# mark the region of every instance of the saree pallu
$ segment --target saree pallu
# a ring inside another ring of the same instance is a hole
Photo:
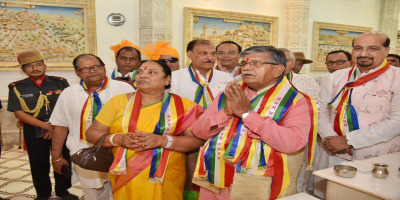
[[[182,199],[183,195],[183,187],[185,179],[185,154],[180,152],[170,151],[167,166],[165,170],[162,182],[155,183],[149,182],[149,177],[153,152],[152,150],[137,152],[131,149],[127,149],[125,157],[127,158],[125,175],[110,174],[114,199]],[[152,133],[159,121],[162,107],[162,101],[146,106],[140,108],[140,113],[138,118],[136,130]],[[122,122],[125,109],[128,104],[128,100],[125,95],[119,95],[110,100],[110,103],[104,107],[104,112],[110,115],[115,114],[115,119],[110,128],[110,133],[123,133]],[[182,123],[178,132],[180,133],[187,129],[202,112],[203,110],[200,106],[189,100],[181,98],[184,111],[184,117]],[[113,148],[114,157],[117,155],[119,148]],[[102,124],[102,118],[96,119]]]

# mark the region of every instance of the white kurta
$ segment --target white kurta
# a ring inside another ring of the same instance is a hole
[[[320,87],[318,84],[311,76],[293,73],[292,81],[291,81],[294,86],[300,91],[305,93],[309,95],[315,99],[317,99],[319,91],[320,91]]]
[[[194,101],[198,84],[192,81],[188,68],[185,68],[172,72],[171,89],[170,88],[171,93],[174,93],[180,96],[188,99]],[[216,97],[218,93],[224,90],[226,86],[233,78],[229,73],[224,72],[214,69],[212,78],[209,84],[213,97]],[[201,75],[199,71],[196,71],[203,82],[206,82],[206,78]],[[209,104],[212,102],[206,102]]]
[[[61,94],[58,100],[50,118],[51,124],[57,126],[68,127],[69,131],[66,142],[66,145],[69,150],[71,155],[83,148],[85,148],[94,145],[86,141],[80,140],[80,118],[83,106],[87,99],[88,95],[80,84],[77,83],[65,89]],[[73,174],[71,180],[73,184],[80,180],[82,188],[101,188],[104,182],[109,180],[108,173],[86,170],[73,165]],[[133,92],[135,90],[128,84],[120,81],[110,80],[108,87],[98,94],[104,106],[104,104],[115,95]]]
[[[400,147],[400,83],[399,79],[400,75],[400,68],[391,66],[388,70],[376,78],[360,86],[353,89],[352,96],[352,103],[357,113],[360,129],[349,132],[347,126],[344,127],[344,131],[355,149],[351,149],[354,155],[352,157],[347,154],[332,156],[328,155],[325,151],[321,150],[316,161],[317,163],[317,170],[333,166],[347,160],[361,160],[379,156],[399,151]],[[332,73],[322,84],[319,96],[320,106],[320,118],[318,124],[318,132],[322,138],[329,136],[338,136],[333,128],[335,114],[326,106],[342,88],[347,82],[348,75],[351,68],[346,68]],[[371,70],[367,73],[362,73],[356,68],[356,77],[351,76],[350,82],[377,71],[379,67]],[[315,194],[324,198],[323,188],[317,188],[317,183],[315,189]]]
[[[112,79],[112,73],[113,73],[115,69],[111,70],[107,70],[106,75],[108,78]],[[118,77],[123,77],[122,75],[117,69],[116,75],[115,73],[115,78]],[[132,79],[132,76],[134,72],[133,70],[132,72],[130,72],[126,74],[125,75],[124,77],[128,77],[128,74]]]

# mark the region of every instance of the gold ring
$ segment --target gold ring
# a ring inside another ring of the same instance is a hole
[[[346,152],[349,152],[350,150],[351,149],[346,149]]]

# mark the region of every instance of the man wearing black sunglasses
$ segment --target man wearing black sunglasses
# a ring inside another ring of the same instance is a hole
[[[170,67],[171,71],[175,71],[180,69],[179,60],[179,55],[178,51],[174,48],[170,47],[168,42],[162,41],[161,40],[157,42],[159,43],[150,43],[145,46],[142,50],[142,54],[146,55],[146,59],[151,60],[158,60],[164,62]]]

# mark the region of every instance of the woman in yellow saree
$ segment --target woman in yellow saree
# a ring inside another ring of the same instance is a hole
[[[193,136],[190,130],[191,125],[203,111],[202,107],[189,100],[167,92],[170,85],[171,71],[165,63],[154,61],[147,61],[141,65],[136,76],[138,89],[135,93],[131,93],[115,96],[102,108],[95,121],[87,131],[87,140],[94,143],[103,134],[110,133],[103,144],[104,147],[113,147],[114,162],[110,168],[110,176],[114,199],[182,199],[185,179],[185,152],[197,151],[205,142]]]

